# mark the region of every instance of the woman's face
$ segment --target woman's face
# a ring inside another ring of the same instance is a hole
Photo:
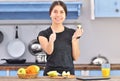
[[[51,12],[51,15],[50,15],[52,22],[56,24],[60,24],[63,23],[64,19],[65,21],[66,15],[64,10],[60,5],[56,5]]]

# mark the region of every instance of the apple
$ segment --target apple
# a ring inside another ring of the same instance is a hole
[[[17,72],[17,74],[26,74],[26,69],[22,68],[19,68]]]
[[[77,28],[80,29],[81,29],[82,26],[81,25],[77,25]]]
[[[70,74],[69,70],[66,74],[67,74],[68,77]]]
[[[69,76],[70,74],[69,70],[68,72],[63,71],[62,74],[62,76]]]
[[[62,76],[66,76],[66,72],[64,70],[62,73]]]

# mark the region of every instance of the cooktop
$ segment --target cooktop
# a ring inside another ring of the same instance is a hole
[[[34,65],[45,66],[46,63],[44,62],[39,63],[31,62],[25,62],[27,63],[19,64],[12,64],[6,63],[0,64],[0,66],[23,66]]]

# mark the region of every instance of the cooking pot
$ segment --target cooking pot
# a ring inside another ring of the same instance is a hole
[[[26,59],[7,59],[4,58],[0,60],[4,60],[9,64],[22,64],[26,62]]]
[[[39,53],[43,51],[42,50],[41,46],[38,41],[37,39],[33,39],[32,42],[31,40],[28,46],[28,49],[31,54],[35,56]]]
[[[92,58],[91,63],[91,64],[100,65],[105,63],[109,63],[108,59],[104,56],[99,55],[97,56]]]
[[[43,52],[42,52],[36,55],[36,63],[46,63],[46,54]]]
[[[4,36],[1,30],[0,32],[0,42],[1,44],[4,38]]]

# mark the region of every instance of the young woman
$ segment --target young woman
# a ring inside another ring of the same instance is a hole
[[[80,57],[79,41],[78,37],[82,36],[83,30],[79,29],[76,30],[68,28],[63,25],[64,20],[66,19],[67,13],[67,8],[64,2],[60,1],[54,1],[51,6],[49,10],[49,14],[52,21],[52,23],[50,27],[45,30],[41,31],[38,36],[38,39],[41,45],[42,49],[46,52],[47,56],[47,60],[46,67],[44,73],[45,77],[47,74],[47,72],[55,70],[60,73],[62,73],[64,71],[69,71],[71,75],[72,73],[74,76],[74,66],[73,61],[78,59],[79,55]]]

